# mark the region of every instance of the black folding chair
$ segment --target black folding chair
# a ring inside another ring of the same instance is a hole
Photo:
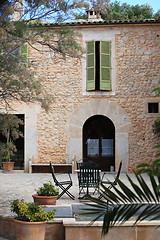
[[[114,180],[115,181],[103,180],[105,175],[108,173],[104,173],[102,176],[101,184],[103,188],[104,185],[106,187],[107,183],[109,186],[107,188],[107,189],[111,189],[115,184],[116,186],[119,179],[120,174],[122,166],[122,160],[119,165],[118,171],[116,176]],[[105,193],[105,191],[102,191],[100,194],[99,198],[100,200],[103,196],[103,193]],[[108,201],[107,202],[108,204]]]
[[[94,167],[80,166],[80,168],[78,172],[76,173],[78,173],[79,191],[79,199],[85,199],[89,194],[90,196],[89,188],[94,188],[94,190],[93,194],[99,189],[100,179],[100,170],[98,168]],[[83,193],[83,195],[81,198],[81,194]]]
[[[121,172],[122,164],[122,160],[119,165],[118,171],[116,176],[114,180],[115,181],[103,180],[105,175],[108,173],[104,173],[102,177],[101,184],[104,185],[108,184],[109,185],[108,189],[111,189],[113,185],[117,185],[117,182],[119,178]]]
[[[71,173],[68,173],[69,179],[68,181],[62,181],[64,182],[60,181],[62,182],[58,181],[58,180],[55,175],[54,168],[52,164],[50,162],[50,166],[52,175],[55,185],[61,189],[62,190],[58,197],[59,200],[60,196],[61,198],[63,194],[67,194],[72,200],[75,200],[75,197],[68,191],[71,187],[73,185],[72,180],[70,174]]]

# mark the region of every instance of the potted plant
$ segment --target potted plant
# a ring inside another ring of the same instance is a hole
[[[15,200],[11,203],[11,211],[17,214],[17,218],[16,216],[14,219],[16,230],[16,239],[21,240],[44,240],[45,238],[45,225],[48,220],[50,220],[54,219],[55,211],[56,210],[52,210],[48,212],[45,212],[44,207],[39,205],[36,203],[27,203],[23,201],[25,200],[17,200],[19,199]]]
[[[53,185],[52,185],[50,181],[49,183],[44,183],[42,187],[40,187],[36,190],[36,194],[33,194],[32,196],[34,200],[34,202],[35,202],[41,205],[56,205],[56,201],[59,194],[59,190]]]
[[[19,138],[19,137],[23,137],[23,133],[19,130],[19,126],[22,125],[23,125],[23,121],[16,116],[16,115],[4,113],[1,113],[0,116],[0,132],[2,136],[1,138],[0,145],[0,153],[2,157],[2,159],[3,171],[8,173],[13,171],[14,163],[12,158],[17,150],[15,143],[15,140]]]

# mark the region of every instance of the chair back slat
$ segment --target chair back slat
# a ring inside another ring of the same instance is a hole
[[[99,169],[98,169],[94,167],[86,167],[82,166],[81,165],[80,170],[78,173],[79,186],[81,187],[81,186],[85,187],[90,186],[88,187],[94,186],[92,187],[96,186],[95,187],[99,185],[100,179],[100,173]]]
[[[52,175],[54,181],[56,186],[58,186],[58,181],[55,175],[54,168],[52,164],[50,162],[50,167]]]
[[[121,172],[122,164],[122,160],[119,165],[119,168],[117,174],[115,178],[115,182],[117,182],[119,178]]]

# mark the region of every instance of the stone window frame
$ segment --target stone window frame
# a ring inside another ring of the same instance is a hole
[[[160,112],[160,98],[153,98],[145,100],[144,106],[144,110],[145,114],[147,114],[149,116],[155,116],[155,117],[159,116]],[[158,112],[156,113],[150,113],[148,110],[148,104],[151,103],[158,103]]]
[[[89,41],[95,40],[96,41],[106,40],[107,41],[111,41],[111,90],[109,91],[98,91],[100,90],[88,91],[86,89],[86,52],[84,52],[82,59],[82,95],[87,96],[96,96],[115,95],[116,93],[116,55],[115,42],[115,38],[116,34],[119,34],[119,30],[113,32],[111,28],[106,29],[108,30],[107,32],[105,28],[100,29],[94,29],[94,32],[89,30],[90,29],[86,29],[86,31],[81,31],[82,39],[83,39],[82,43],[82,47],[85,51],[86,47],[86,42]]]

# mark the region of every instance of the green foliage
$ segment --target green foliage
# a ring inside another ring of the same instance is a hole
[[[160,133],[160,118],[157,118],[154,122],[153,128],[153,132],[156,133]]]
[[[12,14],[13,10],[11,5],[12,5],[10,0],[1,0],[0,3],[0,25],[5,22],[9,20],[10,18],[10,14]]]
[[[158,10],[154,15],[155,20],[156,19],[160,18],[160,10]]]
[[[28,29],[28,24],[25,22],[20,21],[16,21],[12,24],[14,24],[14,26],[12,34],[17,37],[21,37],[19,38],[25,37],[23,36],[27,33]]]
[[[155,160],[150,163],[142,163],[138,165],[137,166],[136,174],[139,175],[143,173],[147,173],[150,176],[156,176],[158,179],[160,185],[160,159],[157,159]],[[155,148],[160,148],[160,145],[156,145],[156,146],[153,147]],[[158,153],[157,152],[156,157],[160,157],[160,153]]]
[[[90,223],[92,223],[98,219],[98,218],[103,217],[102,236],[108,233],[109,229],[113,227],[117,223],[122,224],[127,221],[132,217],[135,224],[142,221],[146,219],[150,221],[151,220],[156,220],[160,218],[160,189],[156,179],[154,176],[149,176],[150,184],[151,186],[149,187],[144,178],[140,175],[135,175],[137,181],[137,185],[133,179],[127,175],[128,180],[130,184],[130,188],[119,179],[117,185],[113,185],[112,189],[109,189],[103,185],[99,192],[103,200],[95,197],[87,197],[92,203],[86,203],[88,206],[88,210],[85,209],[84,215],[92,214],[96,214],[96,218]]]
[[[20,137],[23,137],[23,133],[19,130],[19,126],[22,125],[23,125],[23,121],[16,116],[16,115],[4,113],[1,113],[0,116],[0,132],[3,136],[5,140],[0,142],[0,152],[4,161],[11,161],[11,157],[14,156],[14,155],[17,150],[14,141]]]
[[[2,155],[3,162],[4,161],[8,162],[12,161],[11,157],[15,155],[15,153],[17,150],[15,144],[14,145],[13,141],[9,140],[11,141],[5,143],[1,142],[0,143],[0,152]]]
[[[160,178],[160,159],[157,159],[155,160],[148,164],[149,163],[143,163],[138,165],[137,168],[136,174],[138,174],[138,175],[143,173],[147,173],[150,176],[158,176],[156,177]]]
[[[155,90],[154,88],[152,92],[155,92],[157,96],[160,96],[160,88],[155,88]]]
[[[157,118],[154,122],[153,128],[153,132],[156,133],[160,133],[160,118]],[[154,88],[152,92],[156,92],[154,93],[158,96],[160,96],[160,88],[155,88],[155,90]]]
[[[44,27],[42,23],[43,23],[51,17],[54,23],[64,22],[69,17],[74,15],[74,10],[83,9],[85,4],[83,0],[72,2],[74,1],[44,0],[39,1],[35,0],[25,0],[23,7],[23,14],[14,15],[14,22],[12,22],[12,15],[16,6],[13,1],[7,0],[3,0],[0,4],[0,95],[1,105],[9,110],[11,101],[23,102],[28,103],[39,102],[44,109],[48,112],[50,104],[53,102],[53,97],[46,88],[42,86],[42,78],[35,76],[35,72],[30,69],[35,69],[38,65],[29,61],[28,58],[26,62],[27,55],[22,57],[15,54],[22,48],[25,43],[28,43],[29,48],[33,48],[42,54],[42,47],[44,50],[44,57],[49,55],[53,57],[57,54],[62,56],[65,60],[66,56],[77,57],[81,56],[81,49],[77,41],[75,32],[68,31],[64,34],[57,34],[52,28],[53,35],[48,34],[48,28]],[[45,54],[47,50],[48,54]],[[25,67],[28,66],[28,69]]]
[[[55,186],[51,184],[51,182],[47,183],[44,183],[42,187],[38,188],[36,191],[37,195],[42,196],[58,196],[59,192],[59,191]]]
[[[145,19],[149,19],[153,18],[153,10],[150,6],[146,4],[141,6],[137,4],[138,5],[130,5],[126,3],[119,4],[121,3],[117,1],[114,1],[116,2],[110,4],[108,9],[106,10],[106,14],[103,15],[103,19],[106,20],[134,20]]]
[[[140,5],[136,4],[137,5],[131,5],[126,3],[122,3],[122,4],[118,1],[114,1],[116,2],[110,3],[108,5],[104,12],[103,10],[102,18],[107,21],[118,20],[140,20],[158,18],[160,15],[160,11],[154,14],[153,11],[153,9],[147,4]],[[87,15],[86,14],[82,14],[78,16],[75,18],[87,19]]]
[[[50,220],[54,219],[55,211],[56,210],[53,210],[49,212],[45,212],[44,207],[41,206],[36,203],[27,203],[22,200],[21,201],[17,199],[18,200],[14,200],[11,204],[11,211],[17,214],[17,219],[22,221],[33,222],[38,222]]]
[[[59,53],[60,51],[65,59],[66,55],[69,55],[73,57],[80,56],[82,52],[82,49],[78,43],[78,42],[75,41],[75,32],[73,30],[66,27],[65,28],[61,28],[61,30],[54,31],[57,36],[59,40],[57,43],[57,49],[59,49]],[[78,37],[78,34],[77,35]],[[63,54],[64,53],[66,54]]]

